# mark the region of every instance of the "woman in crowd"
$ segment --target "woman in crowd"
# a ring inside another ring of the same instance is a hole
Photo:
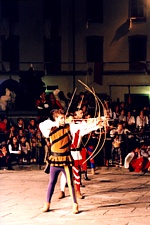
[[[21,157],[21,146],[17,137],[18,136],[14,136],[10,139],[10,143],[8,145],[8,149],[10,154],[10,158],[11,162],[13,161],[17,161],[17,163],[20,163]]]
[[[7,145],[4,141],[2,144],[1,142],[0,149],[0,168],[3,167],[7,167],[8,170],[12,170],[10,158],[10,155],[7,148]]]

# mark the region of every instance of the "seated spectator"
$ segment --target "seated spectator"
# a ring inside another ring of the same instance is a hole
[[[9,134],[7,142],[8,145],[9,143],[12,138],[13,137],[17,135],[17,132],[16,127],[13,123],[10,127]]]
[[[6,129],[6,125],[3,120],[5,119],[1,118],[0,119],[0,143],[4,141],[5,141],[5,135]]]
[[[38,129],[34,137],[33,135],[30,141],[31,153],[31,158],[30,162],[37,162],[37,163],[39,167],[40,170],[41,168],[41,166],[44,165],[45,151],[45,138],[43,138],[41,131]]]
[[[138,144],[136,144],[132,152],[128,153],[126,157],[125,156],[125,160],[124,167],[129,169],[130,172],[134,172],[132,171],[139,172],[147,172],[145,171],[149,170],[150,166],[150,161],[145,157],[141,156],[140,145]]]
[[[2,166],[3,167],[7,167],[8,170],[12,170],[10,158],[10,155],[8,151],[6,142],[2,142],[0,145],[0,170]]]
[[[36,136],[32,136],[30,140],[31,154],[31,158],[30,162],[33,163],[35,163],[37,160],[37,147],[36,149],[37,143]]]
[[[45,137],[44,139],[40,130],[37,130],[36,135],[36,144],[37,158],[37,162],[40,170],[42,168],[40,167],[44,164],[45,152],[44,145],[45,147]]]
[[[31,153],[30,149],[30,145],[25,136],[23,136],[20,138],[21,152],[21,157],[23,161],[24,162],[28,162],[29,164],[30,160]]]
[[[20,143],[21,138],[25,136],[25,134],[23,130],[21,128],[18,132],[18,139]]]
[[[8,148],[10,156],[10,160],[11,162],[13,161],[17,161],[17,163],[20,163],[21,161],[20,162],[21,158],[21,146],[17,137],[18,136],[13,136],[10,140],[9,145],[8,143]]]

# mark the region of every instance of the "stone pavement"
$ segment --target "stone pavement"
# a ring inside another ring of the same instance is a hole
[[[144,173],[133,173],[129,172],[123,168],[119,169],[101,167],[96,170],[96,175],[91,175],[89,170],[88,170],[90,181],[83,181],[84,187],[80,188],[85,197],[86,198],[78,200],[80,213],[75,215],[71,213],[72,206],[71,197],[70,199],[68,188],[66,188],[66,198],[59,200],[57,197],[59,193],[59,180],[58,180],[52,200],[51,207],[51,211],[46,213],[42,213],[41,209],[45,200],[47,187],[49,176],[41,170],[28,166],[25,168],[13,170],[15,171],[0,170],[1,181],[0,182],[0,225],[42,225],[47,224],[57,225],[61,224],[70,225],[87,225],[91,224],[98,225],[150,225],[150,173],[142,174]]]

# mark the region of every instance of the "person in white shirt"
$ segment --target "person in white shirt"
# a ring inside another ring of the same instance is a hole
[[[127,126],[130,131],[133,131],[135,127],[135,118],[131,113],[131,111],[128,111],[127,114]]]
[[[144,112],[142,109],[139,114],[136,118],[136,128],[140,131],[147,128],[149,124],[148,116],[146,116],[145,117]]]

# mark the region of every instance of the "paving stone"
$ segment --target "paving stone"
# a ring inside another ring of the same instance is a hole
[[[66,195],[64,199],[59,200],[58,196],[60,189],[59,178],[58,180],[52,200],[50,213],[42,213],[41,210],[46,197],[46,192],[50,175],[45,174],[42,170],[40,170],[34,165],[33,167],[29,165],[24,168],[18,168],[13,171],[0,170],[1,181],[0,190],[1,195],[0,198],[0,225],[35,225],[48,224],[57,225],[61,224],[70,225],[87,225],[91,224],[98,225],[150,225],[150,173],[142,174],[144,173],[131,173],[123,168],[119,169],[102,167],[96,169],[97,175],[91,175],[89,170],[88,170],[90,181],[85,181],[83,178],[83,183],[85,187],[80,189],[85,198],[78,200],[80,213],[76,215],[72,215],[72,201],[67,187],[65,191]]]

